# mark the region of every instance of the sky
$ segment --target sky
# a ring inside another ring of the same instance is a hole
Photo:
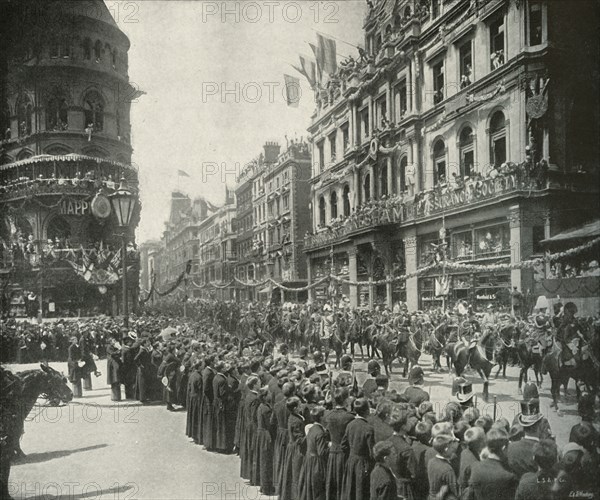
[[[317,31],[336,39],[338,59],[349,54],[357,55],[356,45],[363,43],[362,25],[367,6],[365,0],[327,1],[223,1],[145,0],[140,1],[104,0],[118,24],[131,41],[129,56],[129,76],[132,84],[145,92],[131,107],[132,140],[134,151],[132,161],[139,169],[142,209],[142,217],[137,233],[137,243],[160,238],[168,215],[171,192],[178,189],[192,197],[203,196],[214,203],[223,203],[226,184],[234,188],[236,171],[259,154],[265,141],[277,141],[285,148],[286,139],[306,137],[311,115],[315,108],[312,90],[303,78],[290,64],[298,65],[298,54],[313,56],[308,42],[316,43]],[[301,95],[298,107],[287,107],[284,92],[284,73],[301,78]],[[186,172],[190,177],[178,176],[178,170]]]

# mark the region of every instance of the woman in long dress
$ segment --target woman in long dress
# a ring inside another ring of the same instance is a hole
[[[295,396],[287,399],[287,407],[290,413],[288,420],[288,446],[282,471],[279,480],[279,500],[299,500],[299,478],[306,448],[305,420],[301,413],[301,403],[299,397]]]
[[[326,409],[322,406],[316,406],[311,409],[311,419],[313,423],[308,432],[306,437],[307,447],[306,454],[300,478],[300,500],[326,500],[326,473],[328,457],[328,453],[330,442],[329,433],[321,423]]]

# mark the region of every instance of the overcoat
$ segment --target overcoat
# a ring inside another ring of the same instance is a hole
[[[329,444],[329,433],[321,423],[314,423],[308,432],[306,438],[306,454],[300,477],[300,500],[326,500],[326,474]]]
[[[226,414],[225,416],[227,400],[229,396],[229,387],[225,375],[221,373],[217,373],[213,379],[213,413],[214,441],[214,447],[220,451],[228,451],[227,437]]]
[[[335,408],[325,415],[324,424],[330,433],[331,445],[328,456],[326,475],[326,500],[342,500],[341,494],[347,456],[344,452],[341,445],[348,424],[354,420],[354,415],[343,408]]]
[[[370,493],[370,476],[373,466],[372,452],[374,444],[374,430],[372,425],[368,423],[365,418],[357,416],[353,421],[349,423],[342,441],[342,449],[348,453],[348,459],[346,465],[343,482],[342,497],[347,500],[368,500]]]
[[[284,464],[280,475],[279,486],[279,500],[299,500],[299,478],[306,450],[305,419],[298,413],[291,413],[288,418],[288,444]]]
[[[258,406],[256,415],[257,421],[256,437],[253,454],[252,473],[252,483],[256,483],[260,486],[260,490],[263,495],[269,496],[274,494],[273,464],[274,428],[272,425],[272,409],[270,403],[264,402]]]

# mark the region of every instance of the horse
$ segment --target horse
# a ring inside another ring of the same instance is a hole
[[[348,326],[346,320],[342,317],[338,317],[338,318],[334,325],[332,334],[329,340],[329,348],[335,352],[336,358],[334,368],[341,366],[341,358],[344,353],[347,342],[347,332]]]
[[[561,358],[561,349],[554,345],[554,348],[543,357],[541,368],[543,374],[549,374],[551,381],[551,394],[553,401],[551,405],[557,411],[559,410],[558,405],[560,393],[560,389],[562,386],[567,397],[567,389],[570,379],[575,380],[576,394],[578,400],[581,394],[581,387],[584,386],[587,390],[593,394],[598,394],[598,381],[600,378],[600,339],[598,326],[594,326],[593,329],[583,329],[587,336],[587,340],[581,347],[576,366],[569,366],[562,363]]]
[[[11,464],[16,452],[20,450],[19,441],[23,432],[25,419],[31,411],[39,397],[42,396],[52,404],[56,404],[62,402],[67,403],[72,400],[73,394],[64,375],[48,366],[41,364],[41,369],[24,371],[16,375],[2,369],[2,402],[0,409],[0,498],[11,498],[8,489]],[[7,392],[8,383],[11,388]]]
[[[528,371],[531,367],[534,371],[537,385],[540,388],[543,382],[542,367],[542,359],[548,347],[545,340],[537,341],[537,339],[527,339],[521,340],[517,343],[517,351],[521,366],[519,377],[518,389],[520,395],[522,392],[522,385],[523,381],[528,382]]]
[[[355,343],[359,346],[361,354],[361,360],[364,360],[364,352],[363,347],[367,347],[367,357],[369,357],[369,342],[365,322],[361,315],[357,314],[351,321],[348,330],[348,342],[350,346],[350,353],[353,358],[355,354]]]
[[[483,396],[486,403],[489,397],[489,377],[494,364],[486,358],[482,351],[483,349],[479,341],[476,346],[468,347],[462,342],[449,342],[445,348],[445,352],[450,358],[454,367],[457,378],[463,375],[467,365],[477,371],[483,381]]]
[[[407,340],[403,342],[398,342],[396,355],[400,358],[405,359],[404,364],[403,377],[406,377],[408,372],[409,368],[417,364],[422,352],[422,343],[423,345],[421,329],[419,328],[415,333],[411,333],[409,331]]]
[[[434,327],[428,337],[428,350],[433,360],[433,370],[437,371],[442,370],[440,358],[443,352],[449,336],[448,332],[452,327],[445,322],[443,322]],[[450,360],[448,356],[446,358],[448,370],[450,370]]]
[[[397,338],[394,338],[393,332],[389,326],[383,326],[383,331],[375,336],[374,335],[373,344],[374,353],[376,348],[380,349],[382,362],[387,376],[389,376],[392,372],[392,364],[397,354],[398,347],[397,342]],[[376,328],[376,325],[370,325],[375,328]]]
[[[518,339],[519,333],[518,329],[513,325],[505,325],[500,328],[496,341],[494,353],[495,360],[498,365],[498,368],[494,378],[498,378],[500,371],[502,371],[502,378],[506,378],[506,368],[513,351],[516,351],[516,347],[515,340]]]

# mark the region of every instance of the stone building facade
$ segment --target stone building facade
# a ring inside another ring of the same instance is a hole
[[[309,131],[313,147],[312,198],[314,231],[305,241],[311,282],[331,272],[352,284],[342,282],[333,290],[315,288],[312,299],[346,295],[354,307],[392,306],[402,300],[412,310],[465,299],[481,308],[491,302],[507,302],[514,287],[524,295],[532,294],[537,280],[543,279],[544,269],[519,268],[518,262],[544,254],[540,242],[565,228],[593,218],[597,212],[598,95],[597,78],[592,75],[594,47],[579,49],[594,29],[592,4],[521,0],[453,0],[381,0],[370,6],[364,23],[365,51],[359,58],[343,61],[337,74],[316,95],[316,109]],[[420,269],[441,259],[463,265],[464,271],[414,275]],[[515,264],[513,270],[494,272],[493,264]],[[392,279],[408,273],[406,281]]]

